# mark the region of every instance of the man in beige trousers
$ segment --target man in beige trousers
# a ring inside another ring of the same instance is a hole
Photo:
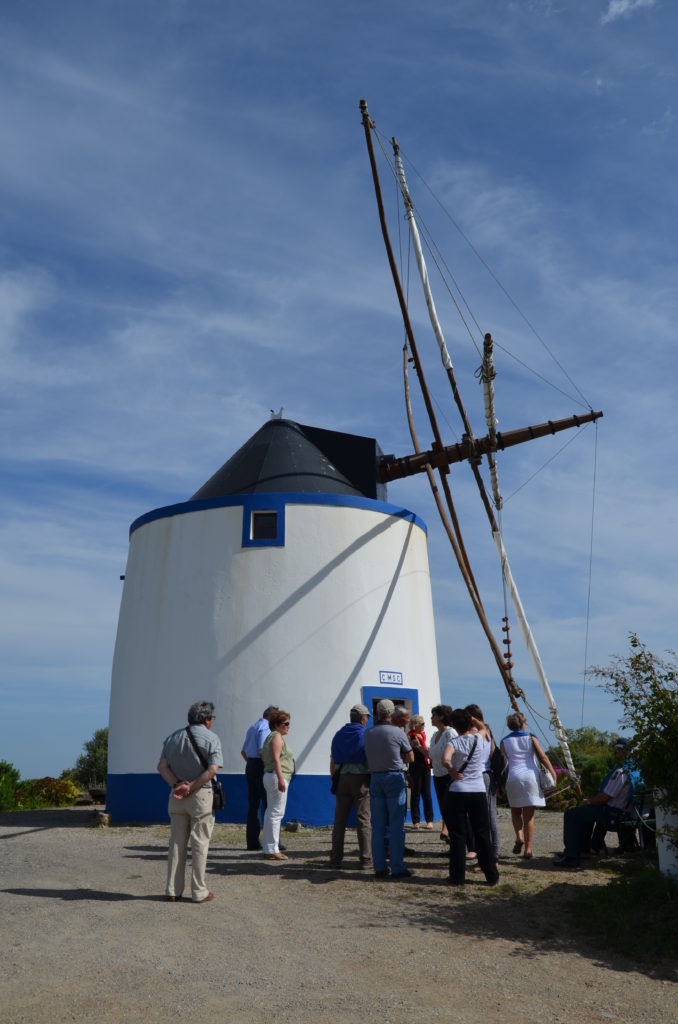
[[[182,898],[188,844],[190,839],[192,864],[191,885],[192,900],[197,903],[208,902],[214,898],[205,881],[207,854],[214,825],[212,781],[223,764],[223,759],[220,738],[210,730],[214,719],[214,703],[206,701],[193,703],[188,712],[188,726],[176,731],[166,738],[157,768],[162,777],[172,788],[168,810],[171,822],[166,893],[167,901],[176,902]],[[197,746],[207,767],[205,768],[194,746]]]

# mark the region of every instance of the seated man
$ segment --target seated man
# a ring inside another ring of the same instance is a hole
[[[599,823],[604,828],[614,812],[625,811],[633,796],[633,786],[629,771],[623,764],[629,741],[620,737],[613,745],[617,764],[608,774],[602,782],[599,792],[591,798],[583,800],[579,806],[569,809],[565,812],[563,825],[564,849],[554,860],[555,866],[572,869],[579,866],[582,851],[591,849],[591,838],[594,826]]]

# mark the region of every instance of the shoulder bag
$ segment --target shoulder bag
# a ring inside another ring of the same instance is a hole
[[[538,776],[539,788],[542,796],[546,798],[552,795],[557,790],[550,772],[539,758],[533,743],[534,754],[538,771]]]
[[[221,810],[225,807],[225,796],[223,788],[217,779],[213,777],[212,781],[213,799],[212,811],[215,812]],[[189,739],[205,771],[207,771],[209,767],[192,734],[189,725],[186,729]]]
[[[509,764],[508,759],[501,749],[500,745],[496,743],[490,729],[490,735],[494,746],[489,758],[490,772],[494,786],[497,791],[505,788],[509,770]]]
[[[460,774],[462,774],[468,765],[474,753],[477,746],[478,738],[477,733],[474,737],[474,741],[468,756],[461,767],[454,770]]]

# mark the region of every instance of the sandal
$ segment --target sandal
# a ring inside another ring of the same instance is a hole
[[[522,840],[517,839],[513,847],[513,854],[520,854],[524,845]]]

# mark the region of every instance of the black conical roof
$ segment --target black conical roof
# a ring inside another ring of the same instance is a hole
[[[382,453],[375,439],[305,426],[285,419],[270,419],[192,496],[191,500],[216,498],[245,493],[270,492],[346,494],[386,500],[385,486],[377,480],[377,462]]]

